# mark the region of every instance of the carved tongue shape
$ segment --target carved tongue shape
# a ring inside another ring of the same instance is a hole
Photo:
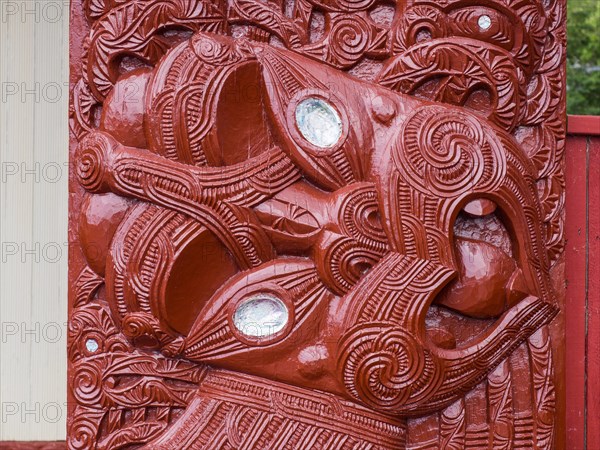
[[[457,311],[470,317],[483,319],[497,317],[506,311],[507,307],[515,304],[528,295],[528,290],[523,278],[522,271],[516,267],[516,261],[498,247],[484,241],[464,238],[456,238],[455,247],[458,269],[458,276],[436,299],[436,303]]]

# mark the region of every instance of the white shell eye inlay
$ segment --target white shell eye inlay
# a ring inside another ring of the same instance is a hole
[[[288,310],[285,304],[278,298],[270,294],[260,293],[249,298],[238,305],[233,315],[233,323],[240,333],[255,338],[263,338],[271,336],[281,331],[287,324],[289,316]]]
[[[88,339],[85,344],[86,345],[86,349],[91,353],[94,353],[98,351],[99,347],[99,346],[98,342],[94,339]]]
[[[490,28],[492,23],[491,18],[487,15],[483,15],[479,17],[478,22],[479,27],[483,30],[486,30]]]
[[[335,108],[323,99],[316,97],[311,97],[303,100],[297,105],[295,113],[297,126],[304,138],[309,142],[317,147],[326,148],[331,147],[339,141],[343,131],[342,122],[338,113]]]

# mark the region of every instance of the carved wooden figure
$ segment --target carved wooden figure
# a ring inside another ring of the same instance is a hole
[[[70,274],[71,286],[69,330],[70,398],[68,444],[70,449],[392,450],[409,449],[563,449],[563,199],[565,7],[563,0],[406,0],[73,0],[72,5],[72,45]]]

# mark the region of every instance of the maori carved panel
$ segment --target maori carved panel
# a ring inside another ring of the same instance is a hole
[[[407,0],[73,0],[72,5],[72,48],[71,155],[69,372],[70,398],[68,445],[70,449],[331,449],[563,449],[563,200],[565,8],[563,0]]]

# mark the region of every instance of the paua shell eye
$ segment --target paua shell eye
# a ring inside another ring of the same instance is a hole
[[[492,24],[492,20],[491,20],[490,16],[483,14],[485,15],[481,15],[478,19],[478,23],[479,27],[483,30],[486,30],[490,28]]]
[[[85,344],[86,348],[90,353],[94,353],[98,351],[99,347],[99,346],[98,342],[94,339],[90,338],[91,339],[87,339]]]
[[[289,313],[287,307],[283,301],[271,294],[263,293],[259,293],[241,302],[237,307],[233,315],[233,324],[241,334],[255,338],[265,338],[277,334],[285,328],[289,319]]]
[[[303,100],[297,105],[295,113],[296,123],[299,130],[303,137],[309,142],[317,147],[326,148],[332,147],[338,142],[342,135],[343,128],[341,119],[336,109],[330,104],[324,100],[318,97],[310,97]]]

